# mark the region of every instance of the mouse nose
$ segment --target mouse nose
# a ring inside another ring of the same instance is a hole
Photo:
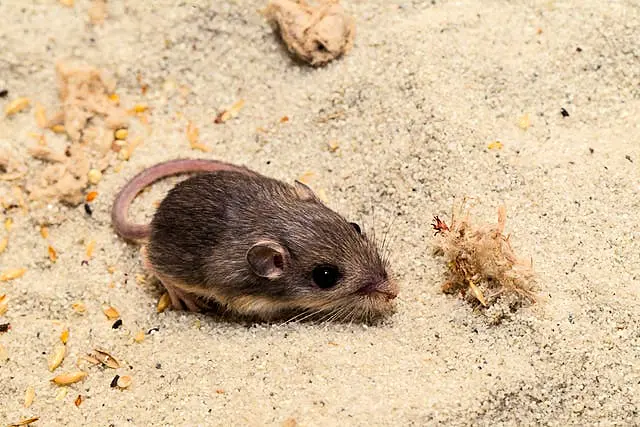
[[[371,295],[375,293],[381,294],[389,300],[395,299],[398,294],[398,287],[395,281],[390,280],[379,280],[369,281],[356,292],[361,295]]]

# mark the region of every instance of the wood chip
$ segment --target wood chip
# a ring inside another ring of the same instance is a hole
[[[35,388],[32,386],[28,386],[25,392],[24,403],[23,407],[27,408],[30,407],[34,400],[35,396]]]
[[[13,280],[21,277],[26,273],[27,269],[25,268],[19,268],[17,269],[11,269],[7,270],[1,274],[0,275],[0,282]]]
[[[114,320],[120,317],[119,313],[114,307],[105,305],[102,308],[103,312],[107,317],[108,319],[113,320]]]
[[[8,310],[8,299],[5,294],[1,295],[0,296],[0,316],[4,315]]]
[[[80,381],[84,379],[87,375],[87,373],[82,371],[76,371],[78,372],[67,373],[61,374],[51,379],[51,381],[58,385],[69,385]]]
[[[96,359],[105,366],[113,369],[117,369],[120,367],[120,363],[110,354],[106,350],[98,348],[95,348],[91,354],[88,356]]]
[[[88,202],[92,202],[97,197],[98,193],[99,192],[94,191],[90,191],[86,196],[86,201]]]
[[[53,262],[55,263],[57,259],[57,253],[53,247],[52,246],[48,246],[48,251],[49,259]]]
[[[66,352],[66,347],[63,345],[57,345],[53,351],[50,355],[48,359],[48,368],[50,372],[52,372],[59,367],[64,359]]]
[[[86,250],[86,256],[90,259],[93,255],[94,250],[96,245],[96,241],[95,240],[91,240],[87,245]]]
[[[166,291],[161,297],[158,302],[157,307],[157,312],[160,313],[164,312],[171,304],[170,297],[169,295]]]
[[[7,426],[11,427],[16,427],[29,425],[39,420],[40,416],[35,416],[30,418],[24,419],[20,421],[12,423]]]
[[[25,97],[21,97],[12,101],[6,105],[5,109],[5,113],[7,116],[12,115],[24,110],[29,107],[30,103],[30,99]]]
[[[66,344],[68,340],[69,336],[69,330],[70,329],[66,328],[61,332],[60,339],[63,344]]]

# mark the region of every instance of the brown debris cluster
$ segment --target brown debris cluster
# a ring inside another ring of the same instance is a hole
[[[506,208],[502,205],[498,211],[498,220],[496,224],[475,224],[471,219],[470,211],[464,202],[453,210],[451,223],[448,225],[436,216],[432,225],[435,231],[434,241],[436,253],[443,256],[447,266],[447,279],[442,287],[442,291],[449,294],[459,294],[467,301],[479,308],[491,307],[503,297],[509,297],[512,304],[521,305],[526,302],[536,303],[533,291],[534,281],[534,274],[531,261],[518,258],[511,247],[510,236],[504,234],[506,219]]]
[[[315,66],[321,66],[349,52],[353,46],[355,34],[355,21],[353,17],[347,15],[343,7],[335,0],[319,0],[312,5],[304,0],[271,0],[264,12],[265,16],[274,23],[289,51],[303,61]]]
[[[45,144],[35,145],[28,150],[31,156],[49,163],[35,175],[28,180],[26,187],[31,200],[58,200],[71,205],[77,205],[83,202],[85,189],[90,185],[89,173],[92,168],[103,171],[108,167],[115,130],[127,126],[128,118],[126,111],[111,100],[109,95],[115,90],[115,81],[101,71],[88,65],[69,62],[61,62],[56,65],[61,109],[46,121],[46,128],[63,128],[70,141],[65,152],[59,152]]]

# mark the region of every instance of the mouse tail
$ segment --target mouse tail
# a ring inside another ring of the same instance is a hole
[[[113,227],[118,235],[125,239],[136,241],[149,239],[151,229],[149,224],[137,224],[127,221],[129,207],[134,199],[144,188],[161,179],[180,174],[199,172],[233,171],[245,173],[251,175],[257,174],[244,167],[213,160],[179,159],[160,163],[142,171],[127,183],[117,195],[113,205],[111,214]]]

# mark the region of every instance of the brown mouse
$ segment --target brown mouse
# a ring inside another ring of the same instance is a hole
[[[392,313],[398,288],[387,272],[388,266],[375,244],[357,226],[323,204],[309,187],[298,181],[291,185],[264,176],[243,167],[212,160],[191,160],[185,159],[160,163],[145,170],[129,181],[116,197],[112,210],[112,223],[117,233],[125,239],[144,241],[143,254],[145,267],[160,280],[169,293],[173,307],[195,311],[212,302],[235,313],[269,320],[298,313],[302,317],[319,315],[338,320],[374,320]],[[181,182],[171,189],[160,204],[149,225],[130,224],[127,220],[128,208],[138,193],[153,182],[172,175],[201,172]]]

